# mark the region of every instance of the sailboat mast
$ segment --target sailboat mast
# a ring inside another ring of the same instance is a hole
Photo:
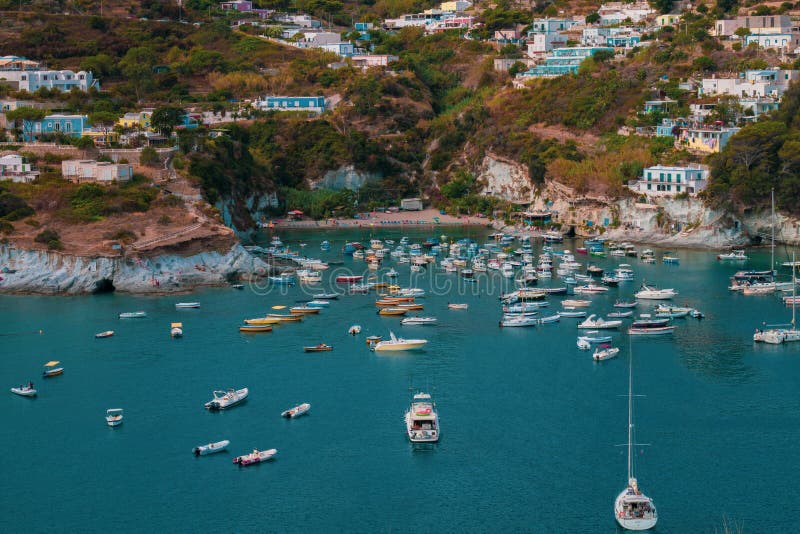
[[[629,355],[629,373],[628,412],[628,467],[627,465],[628,473],[628,480],[630,480],[632,476],[631,454],[632,452],[632,433],[633,429],[632,412],[632,360],[632,351]]]
[[[793,331],[796,327],[795,318],[796,300],[796,269],[797,267],[795,263],[796,261],[796,254],[793,250],[792,267],[792,320],[791,322]]]
[[[774,278],[775,272],[774,270],[775,266],[774,256],[775,242],[775,224],[774,201],[774,188],[772,188],[771,193],[771,264],[770,271]]]

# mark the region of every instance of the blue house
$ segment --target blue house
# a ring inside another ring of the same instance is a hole
[[[369,22],[356,22],[354,25],[355,30],[359,32],[365,32],[369,30],[374,29],[374,24]]]
[[[677,133],[679,133],[681,128],[684,128],[688,125],[686,120],[681,118],[677,119],[663,118],[661,124],[656,126],[656,137],[671,137],[675,138]]]
[[[315,96],[311,97],[305,96],[290,97],[282,96],[269,96],[261,100],[257,100],[254,104],[257,109],[266,111],[270,110],[283,111],[304,111],[316,113],[322,113],[326,107],[326,102],[324,97],[320,96]]]
[[[62,134],[71,137],[81,137],[84,131],[89,125],[88,117],[85,115],[54,114],[45,116],[41,121],[35,121],[23,120],[23,137],[24,141],[29,142],[37,141],[42,136]]]
[[[600,51],[606,51],[614,53],[614,49],[609,47],[566,47],[562,48],[554,49],[551,54],[547,56],[544,63],[533,67],[527,71],[519,74],[518,77],[523,78],[532,77],[536,78],[541,77],[553,77],[577,73],[580,65],[586,58],[591,56]]]

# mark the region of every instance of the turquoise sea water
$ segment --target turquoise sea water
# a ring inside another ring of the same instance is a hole
[[[642,280],[681,292],[675,303],[699,307],[706,320],[680,319],[674,336],[628,341],[627,334],[614,334],[622,356],[599,364],[575,347],[576,319],[534,328],[498,329],[500,286],[484,279],[464,290],[455,275],[435,275],[436,285],[447,294],[427,296],[423,314],[439,317],[438,327],[400,327],[399,319],[376,316],[375,294],[344,296],[319,315],[257,336],[238,333],[240,321],[307,297],[297,288],[281,291],[212,289],[185,296],[149,297],[110,295],[63,298],[0,296],[0,387],[0,437],[5,446],[0,462],[6,488],[0,503],[0,527],[4,532],[279,531],[435,531],[616,532],[612,503],[625,484],[626,449],[614,446],[626,441],[628,356],[634,351],[634,390],[641,395],[636,404],[637,441],[652,445],[637,448],[637,473],[642,489],[654,499],[660,513],[657,532],[719,532],[726,523],[743,526],[743,532],[792,532],[800,506],[796,445],[800,439],[800,345],[754,346],[751,333],[763,322],[786,322],[791,314],[775,296],[747,297],[727,292],[728,277],[740,266],[716,262],[712,252],[678,251],[680,266],[644,265],[634,258],[592,259],[605,266],[631,262],[638,280],[593,299],[592,311],[607,313],[617,296],[630,296]],[[440,444],[417,450],[405,438],[403,418],[413,387],[433,391],[443,428]],[[282,233],[285,242],[304,239],[307,255],[336,260],[344,240],[370,236],[353,233]],[[427,337],[429,345],[423,352],[380,355],[366,349],[365,335],[387,335],[390,329],[405,337]],[[224,413],[208,413],[203,407],[214,389],[250,387],[249,402]],[[243,469],[231,464],[233,456],[272,447],[279,449],[273,462]],[[230,438],[230,451],[198,459],[190,453],[195,445]],[[40,388],[34,400],[13,396],[7,389],[30,379]],[[279,412],[301,402],[312,403],[311,415],[287,422]],[[125,424],[112,430],[104,422],[106,408],[125,408]],[[39,378],[43,363],[60,359],[65,375],[47,380]],[[301,347],[322,342],[334,345],[333,352],[306,355]],[[184,323],[185,338],[175,341],[168,336],[170,321]],[[746,267],[768,269],[768,252],[756,253]],[[118,312],[147,310],[147,319],[118,320]],[[201,310],[174,310],[175,301],[202,301]],[[447,310],[447,302],[469,302],[469,311]],[[114,338],[95,341],[94,332],[115,329]],[[319,252],[320,240],[334,239],[331,253]],[[354,322],[364,326],[360,337],[346,335]],[[416,284],[430,290],[433,273],[427,273]],[[400,265],[400,285],[408,285],[408,266]],[[459,230],[482,241],[486,231]],[[544,314],[559,309],[558,296]],[[348,258],[344,267],[365,268]],[[397,230],[382,235],[399,239]]]

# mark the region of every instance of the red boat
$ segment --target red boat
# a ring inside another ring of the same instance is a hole
[[[340,275],[335,278],[336,283],[355,283],[363,281],[363,275]]]

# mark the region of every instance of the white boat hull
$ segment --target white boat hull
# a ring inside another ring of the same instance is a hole
[[[226,450],[230,443],[230,440],[222,440],[222,441],[211,443],[204,445],[198,446],[193,449],[193,453],[197,456],[202,456],[217,453]]]

